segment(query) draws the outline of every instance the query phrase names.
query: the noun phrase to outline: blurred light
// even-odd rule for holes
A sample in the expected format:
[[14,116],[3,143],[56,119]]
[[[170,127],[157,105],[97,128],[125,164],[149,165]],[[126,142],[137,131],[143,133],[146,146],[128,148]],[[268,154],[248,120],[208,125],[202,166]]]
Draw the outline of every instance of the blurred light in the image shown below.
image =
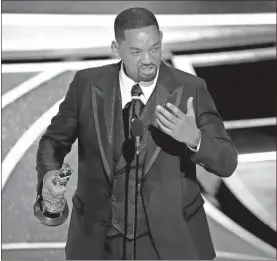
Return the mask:
[[276,160],[276,151],[271,151],[273,152],[262,152],[256,153],[244,154],[240,154],[238,157],[238,162],[241,163],[245,163],[258,162],[267,161]]

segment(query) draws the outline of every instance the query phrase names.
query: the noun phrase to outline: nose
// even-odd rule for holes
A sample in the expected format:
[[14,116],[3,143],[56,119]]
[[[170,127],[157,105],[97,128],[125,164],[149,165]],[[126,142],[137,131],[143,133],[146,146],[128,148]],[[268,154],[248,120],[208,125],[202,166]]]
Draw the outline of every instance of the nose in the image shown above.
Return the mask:
[[142,56],[141,61],[143,64],[151,64],[151,57],[148,52],[144,52]]

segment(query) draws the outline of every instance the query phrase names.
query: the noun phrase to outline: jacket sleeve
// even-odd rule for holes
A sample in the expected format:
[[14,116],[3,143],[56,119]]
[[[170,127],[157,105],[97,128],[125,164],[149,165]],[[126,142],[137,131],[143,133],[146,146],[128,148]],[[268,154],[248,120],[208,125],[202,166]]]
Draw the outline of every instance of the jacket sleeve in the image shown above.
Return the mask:
[[60,105],[57,115],[52,118],[51,123],[48,127],[46,131],[42,136],[40,140],[38,149],[37,154],[36,166],[38,182],[37,189],[38,194],[42,193],[41,192],[43,178],[46,173],[51,170],[56,170],[60,169],[63,163],[65,155],[70,152],[72,144],[74,143],[77,137],[78,109],[77,99],[77,95],[78,73],[76,73],[74,78],[69,87],[69,89],[63,101]]
[[201,166],[211,173],[221,177],[228,177],[233,174],[237,166],[238,155],[234,144],[227,133],[223,123],[222,119],[217,110],[213,100],[207,89],[205,81],[201,79],[201,84],[198,85],[196,97],[194,107],[195,105],[195,113],[197,126],[201,132],[201,143],[199,149],[196,153],[190,152],[189,153],[191,161]]

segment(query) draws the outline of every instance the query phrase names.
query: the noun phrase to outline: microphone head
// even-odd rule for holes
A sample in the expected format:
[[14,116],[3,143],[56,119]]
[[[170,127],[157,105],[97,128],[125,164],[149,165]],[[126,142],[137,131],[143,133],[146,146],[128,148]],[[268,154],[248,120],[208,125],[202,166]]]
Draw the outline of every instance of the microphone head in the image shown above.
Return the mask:
[[143,135],[143,124],[141,120],[139,119],[134,119],[131,123],[131,133],[133,137],[142,137]]

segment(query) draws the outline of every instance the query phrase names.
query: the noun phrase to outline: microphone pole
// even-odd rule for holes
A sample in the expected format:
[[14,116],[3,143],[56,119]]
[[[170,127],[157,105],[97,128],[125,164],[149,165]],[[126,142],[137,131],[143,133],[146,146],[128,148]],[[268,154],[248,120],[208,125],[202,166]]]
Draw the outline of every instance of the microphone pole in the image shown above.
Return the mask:
[[133,137],[135,137],[136,157],[136,167],[135,186],[135,201],[134,220],[133,224],[134,226],[133,230],[134,232],[133,251],[132,256],[132,260],[136,260],[136,242],[137,222],[137,211],[138,191],[138,183],[139,177],[138,179],[139,169],[139,153],[140,139],[143,135],[143,124],[141,120],[137,119],[136,119],[132,121],[131,126],[131,132]]

